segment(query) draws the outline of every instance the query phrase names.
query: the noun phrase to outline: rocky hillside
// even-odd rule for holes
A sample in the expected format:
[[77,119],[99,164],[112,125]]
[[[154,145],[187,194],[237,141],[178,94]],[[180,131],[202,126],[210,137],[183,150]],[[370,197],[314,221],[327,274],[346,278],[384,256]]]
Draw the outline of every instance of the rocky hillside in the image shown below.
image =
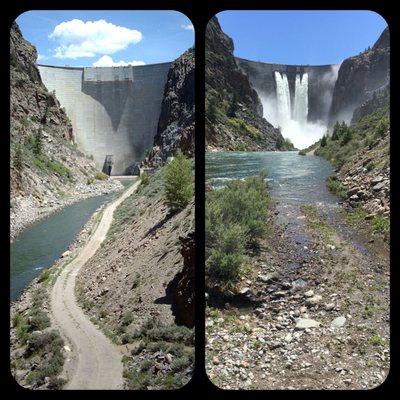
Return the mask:
[[[356,121],[348,127],[344,124],[336,124],[331,136],[326,139],[325,143],[320,142],[315,154],[327,158],[337,169],[337,174],[328,181],[328,187],[345,200],[353,208],[359,210],[359,216],[371,221],[375,231],[384,235],[388,240],[389,232],[390,200],[390,139],[389,98],[382,93],[375,98],[368,101],[355,111]],[[383,105],[371,112],[365,113],[378,104]]]
[[171,213],[165,204],[164,179],[164,167],[151,174],[148,180],[143,180],[137,192],[127,199],[115,212],[113,224],[102,247],[80,272],[77,278],[77,295],[82,306],[93,319],[114,342],[121,345],[121,351],[125,354],[124,361],[126,389],[164,388],[180,387],[189,379],[193,366],[194,284],[194,201],[189,202],[180,212]]
[[383,88],[389,83],[390,60],[390,43],[389,28],[387,27],[383,32],[373,47],[356,56],[351,57],[343,61],[340,67],[333,94],[330,116],[330,120],[332,124],[336,121],[350,121],[354,110],[367,100],[371,98],[374,92]]
[[154,163],[165,162],[168,157],[171,156],[179,149],[188,157],[194,157],[195,119],[195,65],[194,48],[191,48],[173,62],[168,74],[167,81],[165,86],[157,134],[155,138],[153,148],[148,158],[149,162]]
[[233,55],[233,41],[222,31],[216,16],[209,21],[206,32],[206,144],[208,149],[241,150],[267,150],[286,149],[291,147],[283,138],[279,130],[275,128],[262,117],[262,105],[255,90],[251,87],[248,78],[239,68]]
[[116,182],[108,182],[107,177],[98,173],[92,160],[84,156],[75,146],[72,128],[67,116],[53,93],[49,93],[42,82],[36,65],[37,55],[36,49],[24,39],[18,26],[14,22],[10,34],[10,159],[11,215],[11,238],[15,237],[21,229],[68,203],[83,198],[122,187]]

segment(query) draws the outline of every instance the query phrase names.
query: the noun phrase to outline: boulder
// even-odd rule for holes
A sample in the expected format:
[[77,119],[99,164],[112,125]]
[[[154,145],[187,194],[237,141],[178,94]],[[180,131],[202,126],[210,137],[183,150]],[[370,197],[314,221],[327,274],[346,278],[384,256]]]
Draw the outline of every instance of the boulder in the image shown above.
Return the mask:
[[319,327],[320,323],[317,321],[312,319],[306,318],[299,318],[296,323],[295,328],[295,329],[300,330],[311,328]]

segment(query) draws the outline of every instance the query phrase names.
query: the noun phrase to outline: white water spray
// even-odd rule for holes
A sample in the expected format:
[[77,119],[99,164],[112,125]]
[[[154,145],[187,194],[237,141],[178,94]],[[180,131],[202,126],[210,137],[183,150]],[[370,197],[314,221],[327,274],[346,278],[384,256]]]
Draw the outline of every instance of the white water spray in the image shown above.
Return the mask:
[[281,73],[275,70],[276,96],[259,93],[263,106],[264,116],[267,120],[276,127],[280,127],[282,135],[286,138],[290,139],[297,148],[305,148],[320,139],[326,131],[326,126],[322,124],[307,121],[308,113],[308,94],[309,78],[308,73],[296,74],[295,83],[295,89],[293,105],[293,111],[291,102],[288,79],[286,73]]
[[279,123],[283,124],[291,119],[291,105],[289,85],[287,76],[284,72],[283,74],[275,70],[276,89],[277,103],[278,117]]
[[307,123],[308,109],[308,74],[305,72],[301,78],[300,74],[296,74],[295,83],[295,91],[294,102],[293,115],[293,119],[301,124]]

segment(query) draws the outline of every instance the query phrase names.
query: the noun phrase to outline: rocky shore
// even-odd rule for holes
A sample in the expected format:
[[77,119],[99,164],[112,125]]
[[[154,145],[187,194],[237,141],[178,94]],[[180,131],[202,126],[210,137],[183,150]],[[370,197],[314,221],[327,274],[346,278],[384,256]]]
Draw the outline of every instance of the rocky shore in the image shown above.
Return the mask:
[[242,278],[236,292],[219,302],[209,293],[206,322],[207,341],[206,348],[206,368],[208,376],[214,384],[225,389],[370,389],[378,386],[385,380],[389,370],[389,251],[377,241],[367,243],[345,220],[339,211],[329,216],[313,206],[303,206],[302,208],[280,207],[274,213],[273,231],[262,244],[260,252],[252,258],[248,274]]

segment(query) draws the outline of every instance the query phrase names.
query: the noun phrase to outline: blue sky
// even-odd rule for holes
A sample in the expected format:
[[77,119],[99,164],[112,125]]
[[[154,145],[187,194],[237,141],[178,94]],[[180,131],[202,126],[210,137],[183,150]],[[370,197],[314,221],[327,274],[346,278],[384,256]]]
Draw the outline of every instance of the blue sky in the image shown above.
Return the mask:
[[175,11],[107,11],[29,11],[19,16],[16,20],[20,27],[25,38],[36,47],[39,55],[38,63],[51,65],[88,66],[96,65],[101,66],[133,64],[137,65],[173,61],[194,44],[194,31],[191,22],[185,15]]
[[307,64],[314,65],[339,63],[346,58],[357,54],[369,46],[372,46],[387,25],[386,21],[376,13],[369,11],[225,11],[216,15],[223,30],[233,39],[235,48],[234,52],[235,56],[257,61],[287,64]]

